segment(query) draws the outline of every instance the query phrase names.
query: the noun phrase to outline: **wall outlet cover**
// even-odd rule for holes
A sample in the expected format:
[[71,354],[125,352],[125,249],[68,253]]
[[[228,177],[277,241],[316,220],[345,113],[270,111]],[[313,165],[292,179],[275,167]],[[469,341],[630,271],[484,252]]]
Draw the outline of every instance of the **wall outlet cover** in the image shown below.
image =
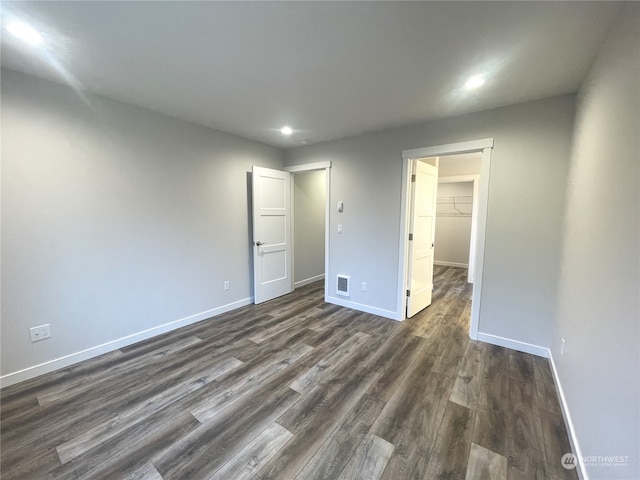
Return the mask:
[[51,337],[50,324],[46,324],[39,326],[30,328],[30,337],[32,342],[43,340]]

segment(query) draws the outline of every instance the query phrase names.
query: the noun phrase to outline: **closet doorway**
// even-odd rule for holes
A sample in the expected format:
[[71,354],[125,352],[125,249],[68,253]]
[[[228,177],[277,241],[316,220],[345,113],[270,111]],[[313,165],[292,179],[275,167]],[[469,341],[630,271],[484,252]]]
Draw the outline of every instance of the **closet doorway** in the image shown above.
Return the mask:
[[436,215],[435,244],[435,264],[440,265],[468,268],[468,283],[474,283],[476,271],[476,261],[478,226],[478,202],[482,156],[481,151],[463,154],[440,156],[440,171],[438,179],[438,189]]
[[291,190],[293,218],[291,235],[293,244],[293,252],[292,265],[294,285],[294,289],[319,281],[324,280],[325,290],[325,299],[327,290],[328,249],[329,199],[331,162],[319,162],[317,163],[298,165],[284,168],[292,174]]

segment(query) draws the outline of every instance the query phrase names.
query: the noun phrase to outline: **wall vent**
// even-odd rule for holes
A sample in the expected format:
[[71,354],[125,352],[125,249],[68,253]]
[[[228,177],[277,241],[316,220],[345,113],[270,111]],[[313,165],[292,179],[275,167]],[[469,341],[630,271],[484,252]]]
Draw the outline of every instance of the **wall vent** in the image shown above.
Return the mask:
[[350,277],[345,275],[337,275],[337,288],[336,293],[339,295],[346,296],[350,296]]

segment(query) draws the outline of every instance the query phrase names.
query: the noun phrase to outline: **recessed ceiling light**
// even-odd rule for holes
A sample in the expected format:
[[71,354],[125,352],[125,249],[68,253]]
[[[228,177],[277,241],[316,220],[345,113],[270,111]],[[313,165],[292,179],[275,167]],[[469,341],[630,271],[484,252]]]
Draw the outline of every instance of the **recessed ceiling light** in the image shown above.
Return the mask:
[[44,39],[42,35],[30,26],[24,23],[18,22],[14,22],[7,26],[7,30],[14,35],[29,44],[35,46],[43,42]]
[[282,134],[287,136],[292,134],[293,131],[291,127],[287,126],[285,126],[280,130]]
[[470,90],[478,88],[484,84],[486,80],[481,76],[477,75],[469,78],[469,79],[465,84],[465,88]]

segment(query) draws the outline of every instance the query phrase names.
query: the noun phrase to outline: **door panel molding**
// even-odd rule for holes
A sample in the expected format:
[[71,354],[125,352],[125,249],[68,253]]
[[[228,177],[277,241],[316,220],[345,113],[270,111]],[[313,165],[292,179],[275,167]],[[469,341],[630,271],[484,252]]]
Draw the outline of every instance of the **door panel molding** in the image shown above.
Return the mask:
[[434,246],[435,242],[436,204],[438,181],[438,160],[436,156],[434,165],[418,159],[412,159],[412,174],[411,189],[412,193],[409,242],[409,254],[407,281],[407,291],[411,293],[407,295],[407,317],[411,317],[432,304],[433,276],[433,268],[435,252]]
[[291,211],[291,174],[288,172],[254,166],[252,178],[253,217],[254,303],[261,303],[293,291],[292,266]]

